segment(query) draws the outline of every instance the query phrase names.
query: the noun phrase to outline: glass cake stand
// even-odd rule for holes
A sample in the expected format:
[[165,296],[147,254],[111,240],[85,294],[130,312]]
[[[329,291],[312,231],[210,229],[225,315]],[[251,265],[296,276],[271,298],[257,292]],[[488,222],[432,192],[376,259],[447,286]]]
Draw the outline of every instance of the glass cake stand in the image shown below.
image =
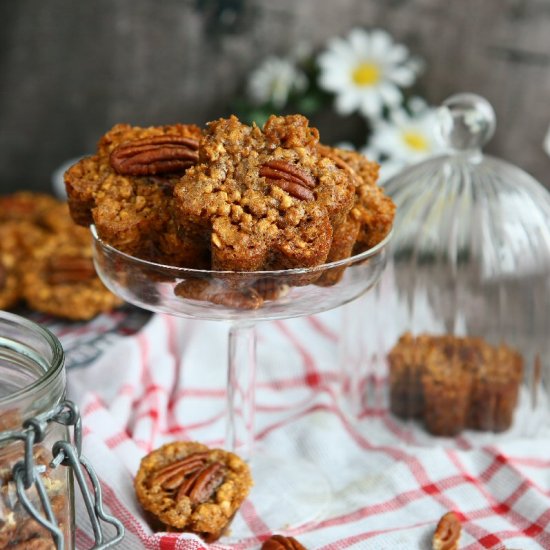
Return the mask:
[[[312,268],[271,271],[240,272],[191,269],[158,264],[127,255],[101,240],[95,228],[91,226],[94,243],[94,261],[98,275],[110,290],[128,302],[144,309],[192,319],[229,321],[227,371],[226,426],[225,448],[249,461],[255,483],[249,499],[259,517],[268,522],[269,528],[280,532],[317,520],[327,507],[331,497],[330,485],[324,475],[312,464],[304,460],[302,464],[293,460],[291,464],[262,450],[253,450],[254,434],[256,352],[256,322],[293,318],[323,312],[350,302],[368,291],[379,279],[386,262],[386,248],[390,235],[376,246],[356,256]],[[240,540],[238,516],[231,526],[231,539]]]

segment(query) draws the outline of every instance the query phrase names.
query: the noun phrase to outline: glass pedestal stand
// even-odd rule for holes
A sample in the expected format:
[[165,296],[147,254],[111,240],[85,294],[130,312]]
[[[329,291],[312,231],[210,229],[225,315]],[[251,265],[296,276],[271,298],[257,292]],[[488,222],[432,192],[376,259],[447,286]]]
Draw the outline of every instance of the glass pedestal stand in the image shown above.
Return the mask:
[[[255,376],[256,372],[256,326],[257,322],[305,316],[326,311],[352,301],[369,290],[378,281],[385,264],[387,238],[377,246],[356,256],[313,268],[254,272],[234,272],[188,269],[152,263],[123,253],[100,240],[93,225],[91,229],[94,239],[94,260],[98,274],[107,287],[126,301],[148,310],[193,319],[228,321],[230,325],[228,337],[226,435],[226,449],[234,452],[250,463],[255,484],[247,502],[272,530],[280,532],[317,520],[330,503],[331,491],[326,477],[312,464],[305,461],[286,461],[264,449],[254,449]],[[238,514],[231,527],[231,540],[238,540],[242,535],[239,526],[243,520]]]

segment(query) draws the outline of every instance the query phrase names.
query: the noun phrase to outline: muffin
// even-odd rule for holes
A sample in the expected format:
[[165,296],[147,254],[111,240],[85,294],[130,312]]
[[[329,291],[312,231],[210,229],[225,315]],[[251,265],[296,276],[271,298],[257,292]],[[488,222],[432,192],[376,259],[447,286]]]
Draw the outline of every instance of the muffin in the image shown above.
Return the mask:
[[[23,274],[25,270],[23,264],[31,254],[34,248],[40,246],[46,237],[46,232],[29,221],[17,221],[15,216],[7,221],[0,221],[0,309],[9,309],[16,305],[22,298],[24,288],[23,281]],[[1,197],[0,202],[7,204],[7,197]]]
[[453,436],[465,429],[502,432],[511,426],[523,375],[523,359],[517,351],[506,345],[493,346],[480,338],[445,335],[438,336],[423,334],[415,337],[405,332],[388,354],[390,411],[402,418],[416,418],[423,422],[428,431],[434,435]]
[[107,312],[121,305],[123,301],[108,290],[97,276],[93,262],[92,238],[89,230],[81,227],[73,227],[70,233],[54,233],[47,235],[41,244],[32,251],[23,265],[22,275],[23,287],[22,296],[30,307],[38,311],[71,320],[88,320],[103,312]]
[[212,121],[203,132],[194,125],[177,125],[142,128],[119,124],[101,138],[95,155],[81,160],[66,172],[65,181],[72,217],[80,225],[95,224],[99,237],[113,247],[132,256],[169,266],[228,272],[214,281],[197,272],[197,278],[176,281],[176,296],[239,309],[258,309],[267,300],[274,300],[286,293],[289,287],[309,284],[332,285],[340,279],[345,267],[338,267],[321,275],[321,270],[293,273],[281,283],[255,272],[313,268],[325,263],[346,258],[380,242],[391,229],[395,206],[376,184],[378,167],[358,154],[319,145],[319,131],[302,115],[270,116],[263,128],[243,124],[234,116]]
[[[347,248],[348,254],[357,254],[373,247],[384,239],[391,230],[395,213],[395,205],[391,199],[377,183],[379,176],[379,165],[369,160],[363,155],[355,151],[321,145],[319,149],[320,154],[333,160],[338,167],[349,175],[354,187],[354,198],[353,205],[347,217],[348,228],[346,234],[354,236],[353,243]],[[340,259],[333,253],[330,259]]]
[[173,442],[165,445],[153,451],[142,459],[134,483],[137,498],[151,520],[152,526],[158,531],[182,531],[195,533],[200,536],[207,542],[213,542],[223,535],[237,510],[248,494],[252,485],[252,479],[248,465],[235,454],[221,449],[211,449],[204,445],[196,442]]
[[328,158],[317,153],[318,131],[308,126],[307,118],[297,115],[284,117],[271,116],[262,129],[242,124],[235,116],[210,123],[200,144],[200,159],[197,165],[189,169],[176,185],[174,195],[179,216],[178,223],[184,233],[203,235],[210,245],[212,269],[235,271],[275,270],[301,267],[306,268],[322,264],[327,260],[335,231],[344,223],[353,204],[354,189],[349,177]]
[[198,141],[202,132],[197,126],[180,124],[143,128],[119,123],[100,139],[96,155],[82,159],[65,173],[65,182],[71,214],[76,223],[86,226],[94,223],[101,238],[116,248],[131,255],[169,265],[205,267],[205,247],[196,239],[182,236],[173,220],[172,203],[173,187],[183,173],[198,160]]

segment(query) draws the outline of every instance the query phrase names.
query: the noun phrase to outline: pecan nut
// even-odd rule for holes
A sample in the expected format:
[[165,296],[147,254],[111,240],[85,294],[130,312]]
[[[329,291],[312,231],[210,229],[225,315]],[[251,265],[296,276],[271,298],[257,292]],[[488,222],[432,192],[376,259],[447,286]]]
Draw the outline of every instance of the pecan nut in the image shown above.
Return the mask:
[[458,547],[461,534],[461,524],[457,516],[454,512],[449,512],[442,516],[438,523],[432,539],[432,546],[433,550],[458,550]]
[[183,484],[178,492],[177,499],[181,498],[185,495],[189,497],[193,505],[199,504],[208,501],[225,479],[225,468],[220,462],[214,462],[206,466],[195,475],[192,482]]
[[135,140],[117,146],[110,154],[110,163],[114,171],[122,175],[141,176],[183,172],[198,161],[198,155],[199,141],[193,138],[169,135],[163,135]]
[[196,452],[183,459],[168,465],[155,472],[149,481],[149,487],[159,486],[165,491],[173,493],[176,501],[188,496],[193,506],[208,501],[225,479],[225,466],[219,462],[207,462],[208,452]]
[[261,550],[306,550],[306,548],[293,537],[286,537],[282,535],[274,535],[262,544]]
[[312,190],[316,185],[316,181],[314,177],[311,173],[296,165],[283,160],[272,160],[263,164],[260,168],[259,173],[260,177],[265,177],[268,182],[281,188],[297,199],[309,201],[314,200],[315,196]]
[[70,284],[87,282],[96,278],[96,271],[92,259],[80,256],[60,255],[49,258],[46,277],[47,282],[52,285],[61,284]]
[[[201,452],[190,455],[184,459],[168,465],[155,472],[154,476],[150,478],[149,482],[150,488],[158,484],[163,488],[168,490],[177,488],[182,482],[184,477],[193,473],[204,466],[207,456],[207,452]],[[177,482],[179,477],[181,477],[181,481]]]

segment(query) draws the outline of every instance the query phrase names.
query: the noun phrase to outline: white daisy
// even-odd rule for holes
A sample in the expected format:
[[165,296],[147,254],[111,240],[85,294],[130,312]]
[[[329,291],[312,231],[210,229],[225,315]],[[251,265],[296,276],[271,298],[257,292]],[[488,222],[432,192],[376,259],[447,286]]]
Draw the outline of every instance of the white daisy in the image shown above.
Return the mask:
[[283,107],[286,103],[291,92],[296,92],[303,91],[307,86],[307,78],[305,74],[289,60],[278,57],[272,56],[265,59],[259,67],[250,75],[248,83],[248,93],[251,99],[257,104],[272,103],[274,107],[279,108]]
[[384,105],[395,107],[402,101],[402,93],[400,88],[409,86],[413,84],[420,69],[419,63],[410,58],[408,50],[404,45],[395,43],[390,35],[382,30],[366,31],[362,29],[353,29],[346,39],[337,38],[330,41],[327,50],[320,54],[318,61],[320,69],[319,82],[320,87],[335,94],[335,108],[339,114],[347,115],[357,110],[367,117],[376,117],[380,115]]
[[420,98],[415,98],[409,104],[410,113],[401,108],[391,113],[390,120],[380,120],[374,124],[368,145],[362,152],[381,163],[381,180],[385,181],[407,165],[416,163],[444,150],[443,146],[436,137],[435,127],[437,123],[437,109],[429,108]]

